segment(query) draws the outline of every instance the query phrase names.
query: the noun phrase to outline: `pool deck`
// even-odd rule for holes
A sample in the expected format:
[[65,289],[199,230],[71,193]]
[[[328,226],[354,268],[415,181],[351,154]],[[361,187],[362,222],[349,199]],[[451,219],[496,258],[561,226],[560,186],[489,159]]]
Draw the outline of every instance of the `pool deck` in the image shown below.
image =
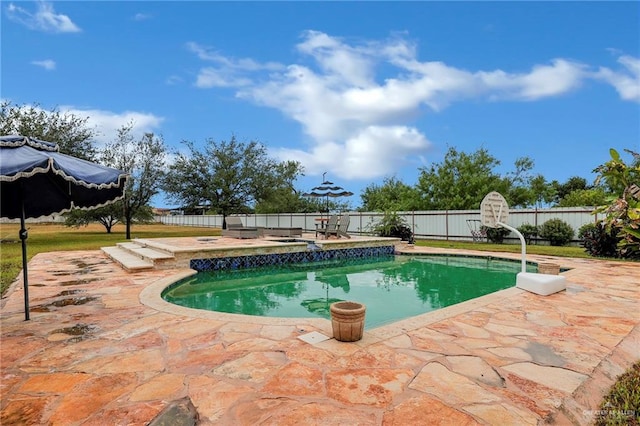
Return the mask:
[[[2,300],[0,357],[0,424],[105,425],[146,425],[174,401],[191,401],[202,425],[475,425],[590,424],[601,398],[615,379],[640,357],[640,264],[634,263],[528,255],[528,261],[554,261],[567,269],[568,290],[548,296],[540,296],[513,288],[365,332],[361,342],[345,343],[332,340],[329,320],[264,318],[199,311],[170,305],[159,298],[159,290],[191,270],[169,269],[127,272],[100,251],[49,252],[36,255],[29,264],[31,320],[25,322],[21,274]],[[517,259],[520,255],[417,247],[406,252],[473,254]],[[171,244],[192,244],[187,238]]]

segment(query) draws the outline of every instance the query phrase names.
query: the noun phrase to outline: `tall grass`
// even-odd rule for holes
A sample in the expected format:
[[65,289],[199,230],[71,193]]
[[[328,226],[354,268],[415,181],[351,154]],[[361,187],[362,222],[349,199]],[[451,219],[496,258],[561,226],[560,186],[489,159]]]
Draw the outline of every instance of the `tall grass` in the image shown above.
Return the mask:
[[616,382],[610,389],[608,393],[603,399],[595,423],[596,426],[620,426],[627,425],[629,426],[640,425],[640,361],[638,361],[622,375],[618,377]]

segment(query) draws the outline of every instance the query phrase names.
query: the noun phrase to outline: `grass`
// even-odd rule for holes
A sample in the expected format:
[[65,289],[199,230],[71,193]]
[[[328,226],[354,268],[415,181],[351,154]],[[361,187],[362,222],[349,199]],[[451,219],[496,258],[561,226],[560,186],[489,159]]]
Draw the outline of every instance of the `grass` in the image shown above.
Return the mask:
[[[442,248],[461,249],[501,252],[517,253],[521,252],[521,244],[505,244],[479,243],[460,241],[430,240],[417,240],[416,245]],[[582,247],[566,246],[526,245],[526,253],[531,254],[546,255],[563,257],[584,258],[592,258]]]
[[[79,228],[72,228],[59,224],[26,224],[29,233],[27,241],[27,256],[28,260],[39,253],[55,251],[86,250],[97,250],[104,246],[112,246],[117,243],[126,241],[124,225],[115,225],[111,234],[107,234],[103,226],[95,224]],[[19,224],[0,224],[0,293],[3,295],[22,269],[22,249],[18,234]],[[150,225],[132,225],[131,234],[132,238],[145,238],[220,235],[220,230],[216,228],[186,227],[157,224]]]
[[[27,243],[27,256],[29,260],[38,253],[54,251],[83,250],[97,250],[104,246],[114,245],[118,242],[126,241],[124,225],[115,225],[111,234],[107,234],[101,225],[94,224],[79,229],[66,227],[58,224],[28,224],[29,236]],[[601,407],[602,412],[608,415],[598,417],[596,425],[600,426],[627,425],[640,425],[640,361],[619,378],[603,401]],[[0,224],[0,288],[3,295],[22,269],[22,255],[17,224]],[[220,230],[215,228],[188,227],[155,224],[151,225],[133,225],[132,238],[147,238],[193,236],[211,236],[220,235]],[[519,253],[521,249],[520,245],[512,244],[497,244],[434,240],[419,240],[416,245],[433,247]],[[528,245],[527,253],[565,257],[591,258],[581,247],[559,247],[536,245]]]
[[640,361],[638,361],[632,367],[619,377],[601,403],[595,423],[596,426],[633,425],[640,425]]

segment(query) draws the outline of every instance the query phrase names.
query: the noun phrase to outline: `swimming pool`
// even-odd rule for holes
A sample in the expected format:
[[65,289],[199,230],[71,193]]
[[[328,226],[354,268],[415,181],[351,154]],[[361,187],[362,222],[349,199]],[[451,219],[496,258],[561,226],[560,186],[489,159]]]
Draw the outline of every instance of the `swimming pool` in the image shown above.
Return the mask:
[[[364,303],[367,307],[365,327],[375,327],[445,307],[514,286],[516,274],[520,271],[520,262],[486,257],[440,256],[429,255],[397,256],[390,255],[373,258],[294,264],[284,266],[222,271],[202,272],[173,284],[163,291],[161,298],[177,305],[220,312],[273,317],[315,317],[330,318],[329,305],[335,301],[350,300]],[[528,267],[535,272],[535,266]]]

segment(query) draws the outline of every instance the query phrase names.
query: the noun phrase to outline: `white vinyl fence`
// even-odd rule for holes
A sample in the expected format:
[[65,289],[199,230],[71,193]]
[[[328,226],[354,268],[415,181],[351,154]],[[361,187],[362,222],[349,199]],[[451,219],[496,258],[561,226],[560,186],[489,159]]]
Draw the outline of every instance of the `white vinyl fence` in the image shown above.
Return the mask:
[[[472,240],[471,230],[480,229],[480,210],[448,210],[446,211],[428,211],[398,212],[412,229],[416,239]],[[541,225],[549,219],[558,218],[569,224],[574,230],[574,241],[577,241],[578,228],[587,223],[593,223],[602,217],[593,213],[594,207],[574,207],[570,208],[526,209],[514,209],[510,211],[507,223],[516,228],[524,224]],[[246,227],[300,227],[309,233],[316,230],[317,219],[322,217],[320,213],[283,213],[279,214],[259,214],[239,215]],[[169,215],[155,217],[156,221],[170,225],[209,227],[222,228],[222,215]],[[350,219],[349,234],[364,235],[371,233],[371,227],[381,220],[383,213],[379,212],[348,212]],[[519,242],[518,238],[512,233],[505,238],[505,242]]]

